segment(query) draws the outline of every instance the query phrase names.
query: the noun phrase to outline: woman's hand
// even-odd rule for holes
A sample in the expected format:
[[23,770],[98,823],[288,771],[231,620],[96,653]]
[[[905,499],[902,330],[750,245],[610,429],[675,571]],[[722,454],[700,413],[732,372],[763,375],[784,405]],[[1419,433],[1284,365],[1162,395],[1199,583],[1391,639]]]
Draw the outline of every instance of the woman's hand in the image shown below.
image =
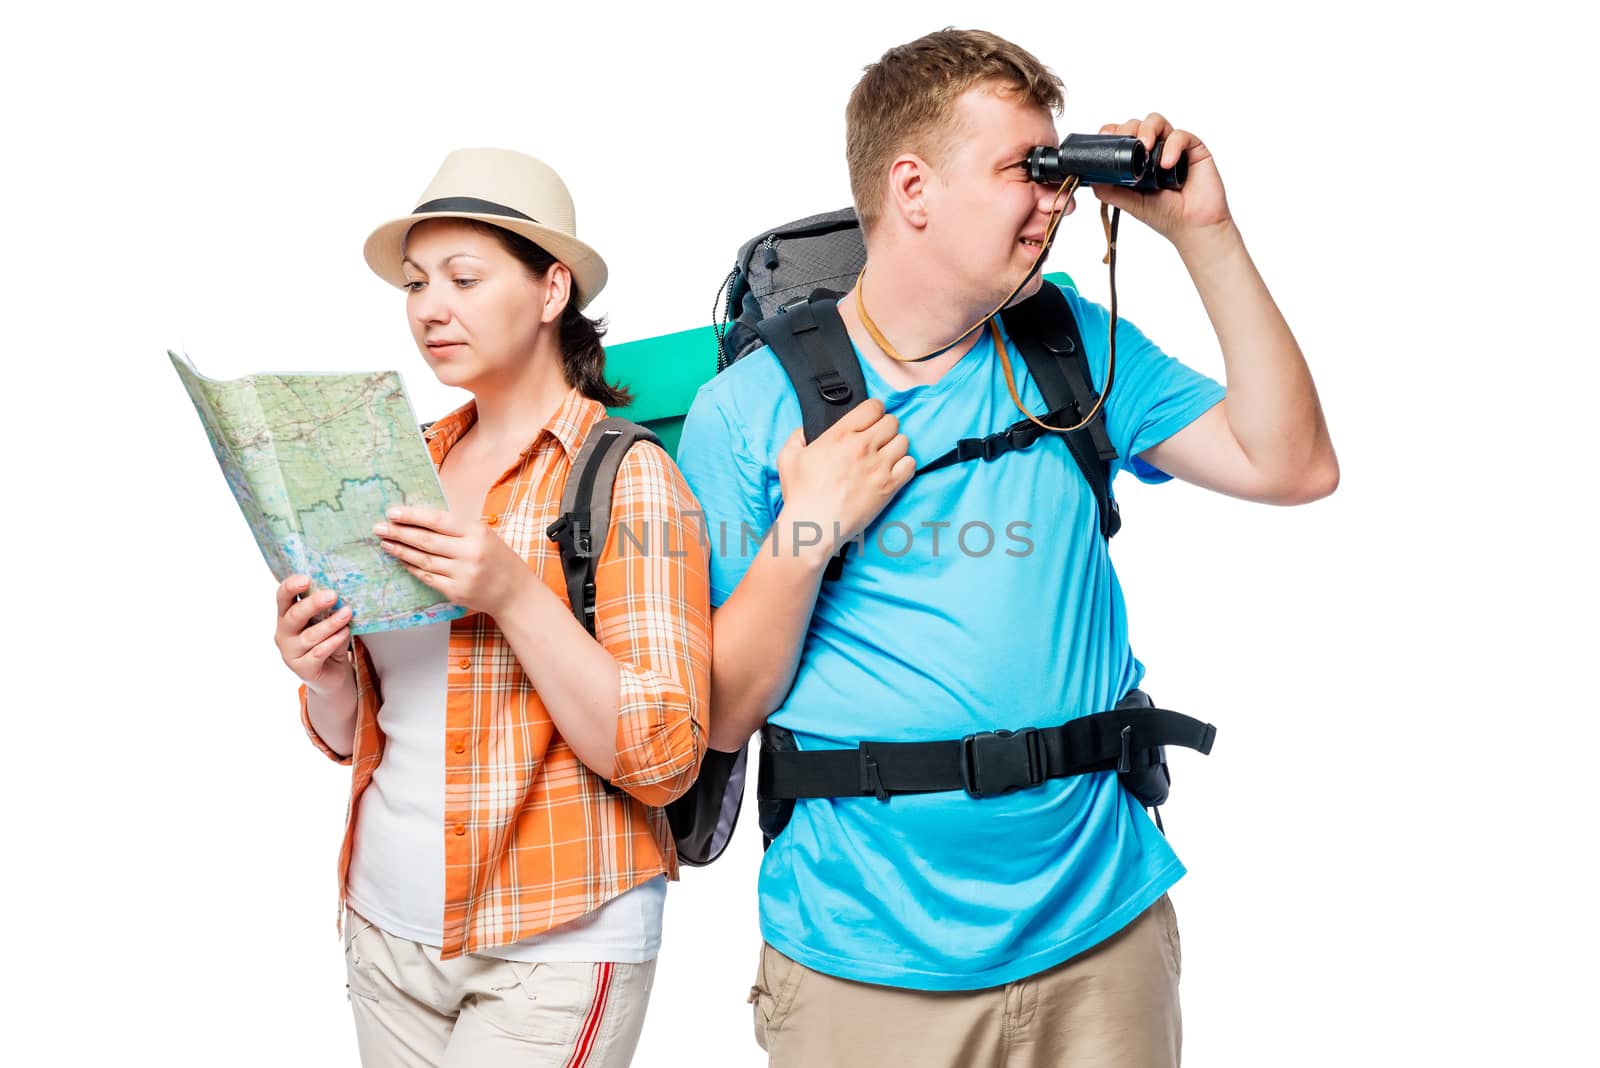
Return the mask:
[[430,509],[401,507],[388,510],[388,522],[373,527],[384,550],[401,562],[412,575],[456,604],[496,616],[535,581],[527,563],[490,528],[479,520],[462,518],[454,513]]
[[336,605],[337,595],[331,590],[323,589],[312,593],[309,575],[291,575],[277,587],[276,598],[278,614],[275,641],[284,662],[315,694],[331,694],[355,681],[349,650],[351,609],[343,605],[323,620],[313,624],[312,618]]

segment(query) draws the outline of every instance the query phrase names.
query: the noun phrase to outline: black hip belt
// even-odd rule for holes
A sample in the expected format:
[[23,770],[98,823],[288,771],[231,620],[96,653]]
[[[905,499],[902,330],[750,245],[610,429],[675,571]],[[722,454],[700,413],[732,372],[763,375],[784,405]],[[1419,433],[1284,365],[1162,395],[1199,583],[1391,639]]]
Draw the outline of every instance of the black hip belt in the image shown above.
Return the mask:
[[1054,727],[973,733],[960,739],[925,742],[862,742],[854,749],[798,751],[764,746],[758,774],[758,799],[780,801],[804,798],[874,796],[883,801],[896,794],[964,790],[975,798],[1001,794],[1057,778],[1102,771],[1116,771],[1127,777],[1165,766],[1164,746],[1175,745],[1210,754],[1216,727],[1176,712],[1147,706],[1124,707],[1084,716]]

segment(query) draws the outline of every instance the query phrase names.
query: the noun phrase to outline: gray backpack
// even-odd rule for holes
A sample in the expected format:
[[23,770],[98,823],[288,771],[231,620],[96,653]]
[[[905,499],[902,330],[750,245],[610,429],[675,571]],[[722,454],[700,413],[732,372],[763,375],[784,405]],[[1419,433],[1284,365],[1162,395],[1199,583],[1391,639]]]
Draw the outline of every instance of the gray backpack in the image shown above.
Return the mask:
[[766,343],[758,334],[758,325],[787,305],[805,301],[818,289],[841,293],[848,291],[865,265],[866,253],[856,213],[852,207],[795,220],[747,241],[738,252],[735,266],[718,291],[714,319],[719,345],[717,372]]

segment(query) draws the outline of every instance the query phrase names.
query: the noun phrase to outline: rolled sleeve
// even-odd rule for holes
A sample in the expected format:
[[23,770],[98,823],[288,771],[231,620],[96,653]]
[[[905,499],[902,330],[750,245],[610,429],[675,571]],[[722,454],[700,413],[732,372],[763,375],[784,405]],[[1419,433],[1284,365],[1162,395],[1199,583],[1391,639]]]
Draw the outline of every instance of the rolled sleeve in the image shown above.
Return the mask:
[[664,451],[645,442],[630,449],[619,469],[613,492],[611,525],[596,576],[596,627],[598,639],[620,666],[614,784],[647,805],[659,808],[686,792],[695,779],[707,745],[711,653],[708,560],[703,516],[685,481]]

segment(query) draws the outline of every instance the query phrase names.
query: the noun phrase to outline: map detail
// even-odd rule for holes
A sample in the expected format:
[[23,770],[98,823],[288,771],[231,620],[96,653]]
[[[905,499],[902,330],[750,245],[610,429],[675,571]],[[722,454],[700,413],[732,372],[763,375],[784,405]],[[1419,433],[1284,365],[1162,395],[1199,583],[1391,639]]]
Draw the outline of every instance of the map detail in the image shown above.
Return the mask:
[[169,357],[195,406],[225,478],[273,574],[280,582],[292,573],[310,574],[315,585],[331,588],[352,611],[352,634],[373,633],[458,618],[467,611],[446,601],[381,549],[371,529],[393,505],[448,508],[399,372],[258,374],[222,382],[200,375],[189,360],[169,351]]

